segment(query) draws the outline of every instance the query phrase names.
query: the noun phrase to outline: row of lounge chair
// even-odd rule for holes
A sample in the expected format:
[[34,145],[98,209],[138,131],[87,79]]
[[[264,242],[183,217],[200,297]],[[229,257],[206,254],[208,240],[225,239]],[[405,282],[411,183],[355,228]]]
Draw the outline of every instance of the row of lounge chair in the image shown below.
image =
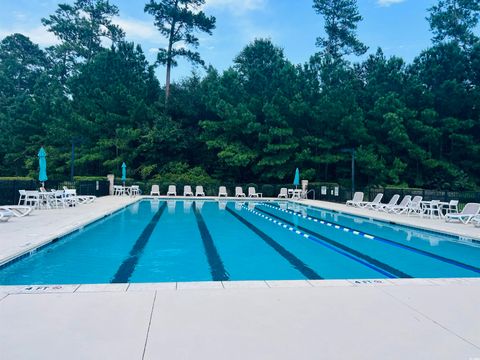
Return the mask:
[[446,222],[457,221],[465,224],[472,223],[480,227],[480,203],[467,203],[460,213],[458,207],[458,200],[452,200],[448,202],[442,202],[438,200],[428,201],[423,201],[422,195],[413,197],[409,195],[404,196],[400,202],[400,194],[394,194],[388,203],[382,203],[383,194],[377,194],[373,201],[364,201],[364,192],[355,192],[353,199],[346,202],[346,205],[360,208],[397,214],[401,214],[425,216],[444,218]]
[[[244,192],[242,187],[238,186],[235,189],[235,193],[234,197],[240,198],[244,197],[255,198],[263,197],[263,193],[260,193],[256,191],[255,187],[248,187],[247,192],[247,196]],[[185,185],[183,191],[183,196],[186,197],[193,196],[197,197],[201,197],[205,196],[205,194],[203,186],[199,185],[195,187],[195,194],[192,190],[192,187],[189,185]],[[218,197],[228,197],[229,195],[226,186],[219,186]],[[161,196],[160,191],[159,185],[152,185],[150,196]],[[177,190],[175,185],[169,185],[168,190],[166,196],[177,196]],[[282,198],[287,199],[289,195],[288,194],[288,188],[281,188],[277,198]]]
[[[203,186],[200,185],[195,187],[195,194],[192,190],[192,187],[189,185],[185,185],[183,191],[183,196],[186,197],[194,196],[197,197],[202,197],[206,196]],[[248,197],[254,198],[258,198],[263,196],[263,193],[258,193],[254,187],[248,187]],[[226,186],[219,186],[218,197],[227,197],[229,196]],[[150,196],[161,196],[160,191],[159,185],[152,185]],[[177,190],[175,185],[169,185],[168,190],[166,196],[177,196]],[[247,196],[244,192],[242,187],[235,187],[235,197],[247,197]]]

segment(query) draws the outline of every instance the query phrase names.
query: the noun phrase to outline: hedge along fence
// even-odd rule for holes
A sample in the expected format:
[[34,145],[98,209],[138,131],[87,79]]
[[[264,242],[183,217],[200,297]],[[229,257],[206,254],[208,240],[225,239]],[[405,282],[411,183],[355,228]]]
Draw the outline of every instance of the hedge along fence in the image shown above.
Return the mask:
[[[64,186],[76,189],[78,195],[94,195],[98,197],[109,195],[109,182],[104,179],[102,180],[80,180],[72,181],[49,180],[45,183],[45,187],[48,189],[62,190]],[[37,190],[42,185],[37,180],[26,178],[0,178],[0,205],[8,205],[17,204],[19,199],[19,190]]]

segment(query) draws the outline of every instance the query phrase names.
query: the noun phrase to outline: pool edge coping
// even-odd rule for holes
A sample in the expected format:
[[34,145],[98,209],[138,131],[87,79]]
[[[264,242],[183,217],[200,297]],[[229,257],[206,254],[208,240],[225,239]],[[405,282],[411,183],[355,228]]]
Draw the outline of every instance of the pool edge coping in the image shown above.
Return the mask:
[[480,276],[471,278],[425,278],[403,279],[344,279],[322,280],[285,280],[219,281],[177,282],[144,283],[104,284],[73,284],[51,285],[14,285],[0,286],[0,294],[7,294],[0,301],[11,295],[16,295],[66,293],[109,293],[114,292],[121,293],[155,291],[189,291],[202,290],[206,291],[219,290],[227,290],[225,291],[256,289],[285,289],[312,288],[355,287],[359,288],[366,287],[403,286],[446,286],[450,285],[467,286],[480,286]]

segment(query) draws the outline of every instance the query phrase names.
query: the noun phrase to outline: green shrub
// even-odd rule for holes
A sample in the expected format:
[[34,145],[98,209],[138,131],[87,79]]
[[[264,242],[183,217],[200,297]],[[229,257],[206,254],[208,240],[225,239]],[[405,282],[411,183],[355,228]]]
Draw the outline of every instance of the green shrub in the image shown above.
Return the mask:
[[277,195],[276,193],[275,195],[275,188],[273,185],[265,184],[266,185],[262,185],[261,190],[260,192],[262,193],[264,197],[273,197]]
[[36,179],[29,177],[0,177],[0,181],[36,181]]
[[75,176],[74,179],[74,181],[106,181],[107,179],[107,177],[95,176]]

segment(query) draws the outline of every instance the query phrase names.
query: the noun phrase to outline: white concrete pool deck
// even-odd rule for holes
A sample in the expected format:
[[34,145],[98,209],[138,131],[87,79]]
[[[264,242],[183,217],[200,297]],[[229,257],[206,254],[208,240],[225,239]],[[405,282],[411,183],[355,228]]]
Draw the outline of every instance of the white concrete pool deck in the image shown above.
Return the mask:
[[128,286],[81,285],[50,287],[23,287],[1,288],[0,292],[14,292],[0,299],[0,356],[1,360],[42,359],[246,359],[252,360],[279,359],[457,359],[476,360],[480,358],[480,279],[413,280],[387,281],[306,281],[230,283],[192,283],[187,286],[173,283],[168,286],[134,284]]
[[[480,278],[470,279],[442,279],[285,281],[75,285],[43,286],[0,286],[0,359],[280,359],[480,359]],[[96,203],[71,209],[36,211],[30,216],[0,224],[0,263],[88,224],[139,199],[107,197],[98,199]],[[396,222],[475,238],[479,230],[465,225],[441,223],[435,220],[394,216]],[[389,221],[388,215],[329,203],[307,203],[327,208]]]

